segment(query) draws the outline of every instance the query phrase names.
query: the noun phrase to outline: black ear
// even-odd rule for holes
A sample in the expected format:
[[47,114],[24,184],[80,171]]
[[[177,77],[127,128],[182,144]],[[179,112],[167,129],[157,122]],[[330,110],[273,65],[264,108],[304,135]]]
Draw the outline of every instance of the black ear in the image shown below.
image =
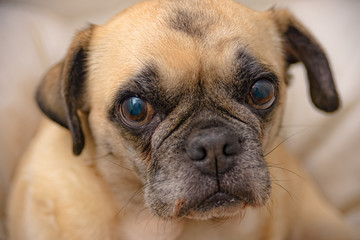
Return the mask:
[[80,32],[75,36],[64,60],[52,68],[45,76],[39,86],[36,95],[36,99],[38,104],[41,109],[48,117],[62,126],[68,128],[72,134],[73,142],[73,151],[75,155],[79,155],[84,147],[85,141],[78,113],[77,112],[83,103],[84,91],[85,91],[84,86],[86,77],[87,59],[88,50],[94,26],[92,24],[89,28]]
[[286,54],[288,65],[301,61],[305,65],[307,72],[309,83],[311,99],[316,107],[326,112],[332,112],[337,110],[340,104],[340,100],[337,92],[327,57],[320,45],[304,26],[303,27],[294,16],[286,10],[272,10],[272,13],[275,17],[280,33],[283,37],[284,43],[284,47]]

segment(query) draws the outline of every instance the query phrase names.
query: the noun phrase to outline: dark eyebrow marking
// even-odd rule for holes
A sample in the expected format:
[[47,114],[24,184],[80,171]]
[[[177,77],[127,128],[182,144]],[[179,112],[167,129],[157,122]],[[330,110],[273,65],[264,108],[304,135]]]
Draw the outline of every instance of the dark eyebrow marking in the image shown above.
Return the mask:
[[238,78],[256,78],[256,76],[265,72],[272,72],[269,67],[262,63],[255,57],[249,53],[246,49],[242,48],[237,53],[235,58],[237,70],[237,74],[236,74]]
[[158,92],[159,86],[159,77],[155,69],[156,68],[149,65],[144,68],[141,72],[130,80],[130,84],[133,84],[133,86],[139,94],[140,95],[148,95],[152,93]]
[[261,78],[265,78],[273,82],[274,84],[278,85],[279,81],[278,76],[272,71],[270,67],[260,61],[255,57],[249,53],[246,49],[242,48],[235,54],[235,72],[234,83],[238,92],[242,92],[244,95],[243,91],[247,89],[243,86],[254,83],[254,81]]

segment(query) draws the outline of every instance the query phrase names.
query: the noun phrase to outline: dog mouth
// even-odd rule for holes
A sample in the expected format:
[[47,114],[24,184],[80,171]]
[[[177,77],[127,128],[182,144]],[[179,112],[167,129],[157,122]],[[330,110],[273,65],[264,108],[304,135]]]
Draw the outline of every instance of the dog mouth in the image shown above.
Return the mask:
[[229,194],[222,192],[216,192],[208,197],[199,204],[198,205],[195,209],[199,212],[204,212],[212,210],[219,207],[227,207],[231,206],[238,205],[245,202],[238,197],[230,194]]
[[177,204],[178,209],[174,217],[180,217],[199,218],[199,219],[203,218],[207,218],[210,216],[216,217],[227,216],[231,215],[235,213],[239,210],[244,209],[248,203],[243,199],[239,197],[225,192],[218,191],[211,194],[206,197],[200,201],[194,202],[191,204],[185,204],[184,200]]

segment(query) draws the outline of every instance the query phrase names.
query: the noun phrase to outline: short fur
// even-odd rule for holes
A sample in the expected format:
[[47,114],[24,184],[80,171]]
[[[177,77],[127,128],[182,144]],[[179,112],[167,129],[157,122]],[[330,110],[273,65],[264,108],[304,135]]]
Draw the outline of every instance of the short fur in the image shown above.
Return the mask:
[[[154,0],[141,3],[121,13],[102,26],[91,26],[76,35],[64,60],[48,72],[38,89],[37,100],[41,109],[52,121],[46,120],[25,155],[17,172],[9,202],[9,239],[168,239],[351,239],[350,231],[336,211],[322,198],[296,160],[280,146],[275,149],[279,141],[277,135],[281,124],[288,80],[286,72],[290,65],[299,61],[303,62],[308,72],[310,91],[315,107],[328,112],[336,111],[340,103],[326,56],[318,43],[298,21],[286,10],[272,10],[262,13],[253,11],[231,0]],[[119,110],[124,99],[133,96],[139,97],[151,104],[156,114],[148,123],[134,128],[125,123]],[[274,85],[276,98],[271,107],[261,110],[254,108],[249,102],[249,91],[258,79],[266,79]],[[190,156],[196,153],[195,145],[204,142],[205,149],[215,147],[220,140],[231,146],[230,153],[218,153],[215,158],[205,155],[203,161],[196,161]],[[219,226],[213,223],[219,220],[223,221]]]

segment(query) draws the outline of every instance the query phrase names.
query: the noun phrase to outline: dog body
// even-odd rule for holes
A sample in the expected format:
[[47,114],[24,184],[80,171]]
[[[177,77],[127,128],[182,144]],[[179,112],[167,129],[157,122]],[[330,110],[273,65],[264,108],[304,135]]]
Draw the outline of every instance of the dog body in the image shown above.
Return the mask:
[[306,30],[285,10],[273,10],[259,14],[234,2],[210,0],[166,1],[159,0],[141,3],[123,12],[102,26],[91,26],[76,35],[65,59],[47,74],[38,90],[37,99],[41,109],[53,122],[45,120],[38,134],[24,156],[16,176],[9,202],[9,229],[11,239],[350,239],[349,231],[336,212],[318,194],[299,164],[280,146],[275,149],[286,97],[287,69],[290,64],[301,60],[307,68],[312,99],[317,107],[328,112],[336,110],[339,102],[326,57],[321,48]]

